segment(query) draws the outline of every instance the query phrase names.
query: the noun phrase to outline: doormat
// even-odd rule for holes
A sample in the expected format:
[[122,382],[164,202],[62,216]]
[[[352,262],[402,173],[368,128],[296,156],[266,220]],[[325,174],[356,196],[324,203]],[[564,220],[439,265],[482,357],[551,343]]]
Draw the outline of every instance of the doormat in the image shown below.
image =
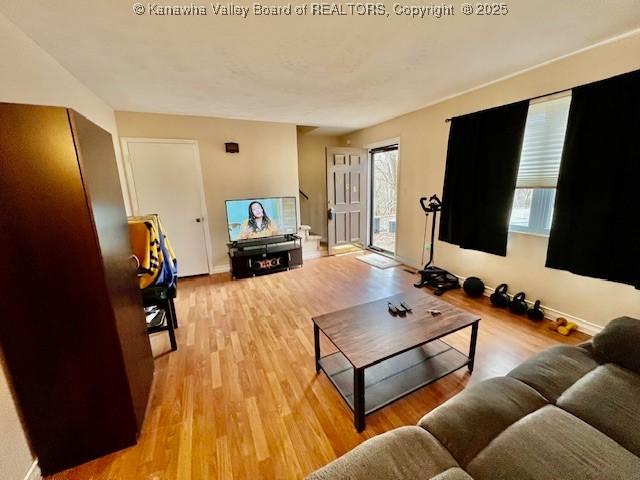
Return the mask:
[[361,255],[355,258],[361,261],[369,264],[377,268],[384,269],[394,267],[401,264],[395,260],[382,255],[376,254],[364,254],[366,255]]

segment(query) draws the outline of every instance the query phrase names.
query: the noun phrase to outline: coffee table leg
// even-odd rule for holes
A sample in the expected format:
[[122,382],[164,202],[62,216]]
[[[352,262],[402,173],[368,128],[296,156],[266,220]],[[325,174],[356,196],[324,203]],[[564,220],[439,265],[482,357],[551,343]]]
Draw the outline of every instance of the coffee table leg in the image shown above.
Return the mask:
[[319,364],[320,356],[320,343],[319,328],[314,322],[314,335],[315,357],[315,366],[317,374],[320,370],[320,362]]
[[472,324],[472,329],[470,345],[469,354],[469,358],[468,369],[471,374],[474,368],[476,348],[478,332],[479,322],[476,322]]
[[357,431],[360,432],[364,430],[365,426],[365,400],[364,377],[364,368],[354,369],[354,424]]

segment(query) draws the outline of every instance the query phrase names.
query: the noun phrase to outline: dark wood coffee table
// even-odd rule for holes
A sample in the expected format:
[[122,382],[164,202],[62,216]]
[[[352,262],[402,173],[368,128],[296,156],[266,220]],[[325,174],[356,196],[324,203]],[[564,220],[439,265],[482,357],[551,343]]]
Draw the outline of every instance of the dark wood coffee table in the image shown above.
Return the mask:
[[[354,423],[358,432],[365,428],[365,416],[416,390],[466,366],[469,372],[473,371],[478,329],[480,318],[421,290],[413,290],[372,302],[319,316],[313,318],[315,350],[316,372],[323,370],[354,413]],[[470,347],[468,355],[457,350],[439,339],[467,327],[472,327]],[[413,308],[413,313],[408,313],[405,317],[393,316],[387,310],[388,301],[398,305],[402,302]],[[335,345],[339,351],[322,357],[320,353],[320,331]],[[429,310],[441,311],[435,317]]]

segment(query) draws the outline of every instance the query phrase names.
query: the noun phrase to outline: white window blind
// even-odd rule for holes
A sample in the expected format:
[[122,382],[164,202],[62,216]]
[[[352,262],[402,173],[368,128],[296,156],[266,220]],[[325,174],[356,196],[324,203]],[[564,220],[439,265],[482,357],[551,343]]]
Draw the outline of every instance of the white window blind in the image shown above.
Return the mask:
[[556,188],[571,98],[570,95],[558,98],[530,104],[528,111],[517,181],[517,188]]

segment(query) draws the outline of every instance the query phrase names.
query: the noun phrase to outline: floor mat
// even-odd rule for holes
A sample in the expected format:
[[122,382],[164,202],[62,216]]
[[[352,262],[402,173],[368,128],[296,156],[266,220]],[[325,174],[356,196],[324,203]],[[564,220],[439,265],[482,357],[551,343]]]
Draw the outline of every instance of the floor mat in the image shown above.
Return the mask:
[[400,265],[400,263],[393,259],[377,254],[364,254],[366,255],[361,255],[355,258],[361,261],[369,264],[373,266],[378,268],[383,269],[394,267]]

